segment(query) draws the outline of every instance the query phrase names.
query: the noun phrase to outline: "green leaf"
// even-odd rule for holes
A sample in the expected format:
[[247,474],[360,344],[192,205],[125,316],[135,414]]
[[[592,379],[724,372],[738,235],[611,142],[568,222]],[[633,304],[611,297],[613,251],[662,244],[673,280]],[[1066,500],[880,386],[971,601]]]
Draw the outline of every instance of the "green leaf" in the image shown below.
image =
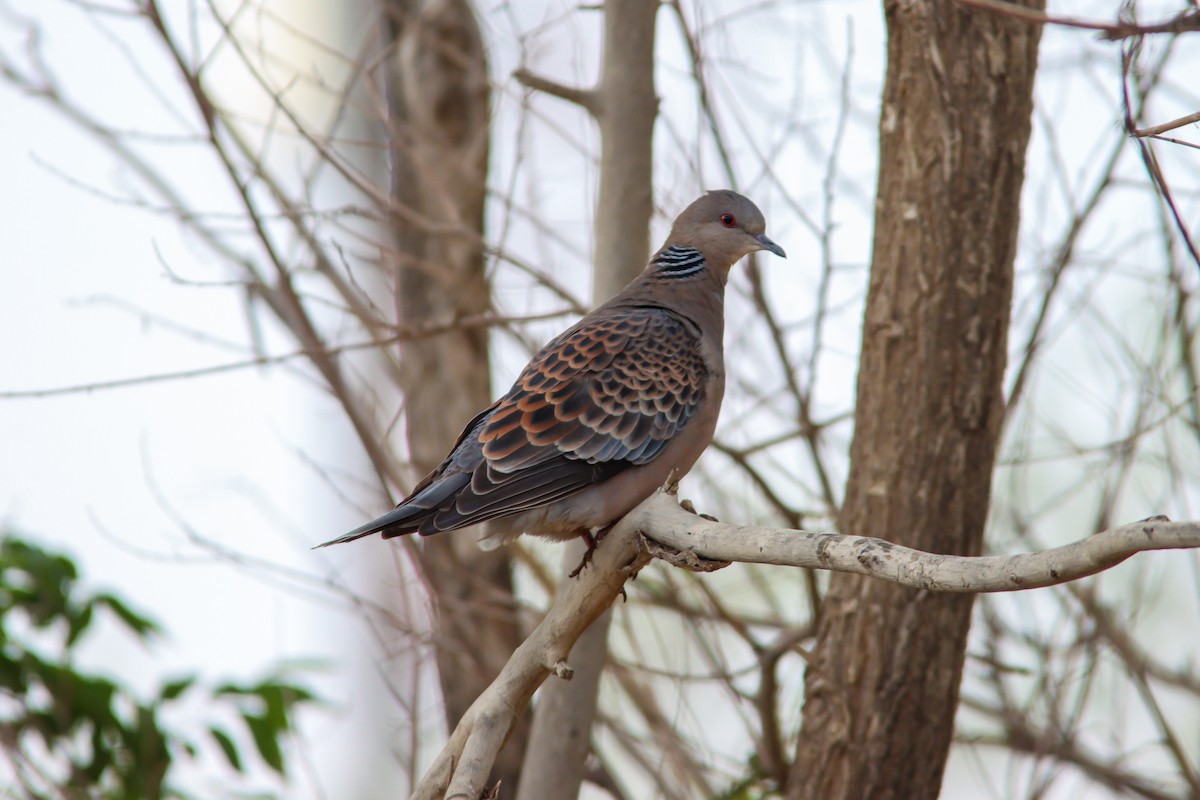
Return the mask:
[[94,604],[106,606],[132,631],[144,640],[153,635],[162,633],[161,627],[153,620],[134,611],[120,599],[110,594],[105,593],[96,595],[92,600]]
[[265,720],[276,736],[284,734],[289,730],[288,711],[288,703],[283,690],[277,684],[265,684],[260,686],[258,694],[264,701],[266,708]]
[[279,731],[268,721],[266,717],[248,714],[242,715],[251,733],[258,751],[264,762],[282,776],[284,772],[283,755],[277,738]]
[[120,689],[116,684],[106,678],[81,674],[69,668],[60,671],[60,688],[54,697],[55,704],[71,714],[72,718],[79,720],[89,720],[103,726],[114,725],[118,723],[113,710],[113,697],[119,693]]
[[231,737],[221,729],[214,726],[209,729],[210,734],[220,747],[226,759],[235,770],[240,773],[244,772],[239,752]]
[[70,649],[91,624],[93,617],[93,606],[89,604],[84,607],[79,613],[68,615],[68,633],[66,641],[66,647]]
[[[19,651],[10,653],[10,648],[2,648],[0,652],[0,688],[13,695],[23,695],[28,689],[27,675],[20,662]],[[12,651],[18,648],[11,648]]]
[[164,701],[168,701],[175,700],[195,684],[196,676],[192,675],[186,675],[166,683],[162,688],[159,695],[160,699]]
[[76,576],[76,568],[69,559],[8,535],[0,543],[0,571],[10,597],[10,608],[21,608],[35,627],[44,628],[72,615],[75,611],[69,607],[69,600]]
[[[112,593],[89,594],[77,582],[77,570],[71,559],[9,536],[0,538],[0,693],[13,700],[11,713],[3,718],[8,731],[23,747],[37,743],[38,752],[46,753],[44,768],[62,776],[75,787],[89,787],[83,796],[119,800],[184,797],[169,781],[174,765],[204,756],[194,739],[163,726],[159,714],[186,694],[208,702],[215,714],[237,713],[244,721],[263,762],[281,776],[285,775],[284,752],[297,706],[318,700],[311,691],[288,682],[287,675],[307,673],[306,669],[281,665],[268,678],[244,684],[227,683],[213,691],[193,674],[174,675],[161,684],[157,695],[146,704],[122,679],[80,670],[73,658],[74,648],[93,627],[97,606],[109,610],[127,632],[141,644],[162,630],[154,620]],[[242,751],[228,730],[201,722],[195,730],[211,736],[237,774],[247,775],[248,743]],[[25,640],[33,629],[41,629],[35,636],[36,645]]]
[[130,783],[136,782],[139,797],[155,798],[160,797],[163,780],[171,765],[171,755],[166,737],[159,724],[155,707],[138,706],[135,726],[126,732],[128,748],[133,759],[130,771]]

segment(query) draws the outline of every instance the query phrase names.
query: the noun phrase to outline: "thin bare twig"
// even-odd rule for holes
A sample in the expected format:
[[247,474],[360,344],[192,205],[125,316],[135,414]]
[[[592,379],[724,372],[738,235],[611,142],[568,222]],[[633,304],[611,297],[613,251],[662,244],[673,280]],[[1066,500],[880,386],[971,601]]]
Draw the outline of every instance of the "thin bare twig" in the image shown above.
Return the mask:
[[956,0],[959,4],[1042,25],[1054,25],[1099,31],[1103,39],[1116,41],[1132,37],[1163,33],[1175,34],[1200,30],[1200,13],[1186,11],[1164,22],[1141,25],[1130,22],[1102,22],[1049,14],[1004,0]]
[[1137,137],[1157,137],[1161,134],[1171,130],[1195,123],[1200,122],[1200,111],[1198,111],[1174,120],[1145,128],[1135,129],[1129,132],[1131,135]]

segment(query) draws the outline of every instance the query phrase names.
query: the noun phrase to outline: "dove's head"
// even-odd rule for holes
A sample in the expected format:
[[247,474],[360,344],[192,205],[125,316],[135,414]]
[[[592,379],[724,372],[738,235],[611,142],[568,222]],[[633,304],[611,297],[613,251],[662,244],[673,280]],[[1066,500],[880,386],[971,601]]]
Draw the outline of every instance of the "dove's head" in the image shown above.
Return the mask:
[[724,274],[741,258],[756,251],[765,250],[786,258],[783,249],[765,235],[766,224],[762,213],[748,198],[729,190],[709,191],[686,208],[675,221],[667,241],[667,247],[673,246],[698,249],[703,255],[708,267]]

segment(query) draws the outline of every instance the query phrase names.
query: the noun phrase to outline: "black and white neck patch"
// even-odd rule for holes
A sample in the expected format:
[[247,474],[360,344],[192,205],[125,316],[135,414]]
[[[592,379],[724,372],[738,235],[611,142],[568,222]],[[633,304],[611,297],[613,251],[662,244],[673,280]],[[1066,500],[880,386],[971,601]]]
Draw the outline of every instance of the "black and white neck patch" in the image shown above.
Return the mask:
[[676,245],[671,245],[655,258],[655,263],[660,266],[659,273],[674,277],[678,277],[693,274],[703,269],[705,265],[703,254],[699,251],[693,248]]

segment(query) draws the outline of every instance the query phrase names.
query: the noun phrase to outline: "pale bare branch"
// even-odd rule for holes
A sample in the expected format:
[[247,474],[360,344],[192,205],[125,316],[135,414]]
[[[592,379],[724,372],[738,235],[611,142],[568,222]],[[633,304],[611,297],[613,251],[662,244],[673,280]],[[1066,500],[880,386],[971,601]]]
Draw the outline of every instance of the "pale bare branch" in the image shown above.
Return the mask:
[[670,491],[659,491],[628,514],[600,544],[589,567],[561,591],[544,619],[513,655],[498,677],[464,716],[412,797],[417,798],[474,798],[480,796],[497,753],[538,686],[552,673],[570,678],[566,658],[579,635],[623,593],[623,587],[650,559],[640,542],[643,536],[706,559],[777,564],[860,574],[915,588],[937,592],[995,592],[1024,590],[1065,583],[1110,568],[1136,553],[1164,549],[1200,548],[1200,522],[1174,522],[1158,517],[1105,530],[1077,543],[1030,554],[970,557],[925,553],[869,537],[723,524],[684,511]]
[[733,561],[794,566],[866,575],[915,588],[941,592],[983,593],[1024,590],[1060,584],[1098,573],[1141,551],[1200,548],[1200,522],[1171,522],[1162,516],[1105,530],[1079,542],[1036,553],[1002,556],[960,556],[926,553],[871,537],[725,524],[689,514],[669,497],[658,493],[637,508],[625,519],[649,538],[711,561]]

